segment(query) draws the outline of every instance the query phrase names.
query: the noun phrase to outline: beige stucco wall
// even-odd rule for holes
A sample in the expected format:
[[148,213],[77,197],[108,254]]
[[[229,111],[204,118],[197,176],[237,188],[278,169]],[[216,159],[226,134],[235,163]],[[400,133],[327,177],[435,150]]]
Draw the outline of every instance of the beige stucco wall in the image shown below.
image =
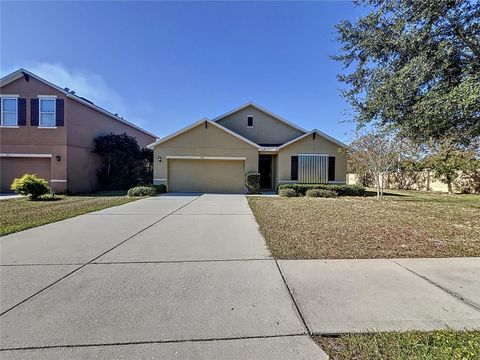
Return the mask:
[[324,154],[336,157],[335,174],[335,182],[346,182],[346,174],[347,166],[346,155],[340,151],[340,147],[336,144],[324,138],[317,134],[313,140],[313,134],[289,145],[284,148],[280,149],[278,156],[278,183],[291,182],[291,156],[295,156],[299,154]]
[[[258,148],[245,142],[209,123],[205,128],[205,123],[202,123],[197,126],[161,144],[154,147],[154,181],[157,185],[162,183],[168,185],[167,181],[168,177],[168,156],[198,156],[231,157],[246,157],[244,172],[251,171],[258,171]],[[161,156],[161,161],[158,160]]]
[[[248,106],[218,121],[219,124],[258,144],[282,144],[291,140],[303,134],[303,132],[290,126],[259,110],[251,106]],[[247,128],[247,115],[254,115],[254,124],[253,128]]]

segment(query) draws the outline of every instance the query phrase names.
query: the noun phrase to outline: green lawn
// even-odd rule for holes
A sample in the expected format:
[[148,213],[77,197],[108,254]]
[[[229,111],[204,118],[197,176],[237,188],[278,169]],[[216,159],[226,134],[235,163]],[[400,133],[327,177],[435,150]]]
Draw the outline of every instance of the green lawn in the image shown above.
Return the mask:
[[409,191],[388,191],[383,201],[378,201],[373,196],[362,197],[314,198],[286,198],[262,196],[248,197],[249,202],[273,256],[284,259],[341,258],[435,257],[468,256],[480,256],[480,195],[454,195]]
[[139,199],[126,197],[124,194],[120,195],[117,193],[107,193],[98,195],[82,196],[57,196],[53,199],[35,201],[31,201],[26,198],[16,198],[0,201],[0,236],[72,217],[86,213],[124,204]]
[[385,360],[410,360],[414,359],[423,360],[469,360],[480,359],[480,331],[472,331],[468,332],[448,330],[430,332],[422,332],[414,331],[402,333],[383,333],[363,334],[345,335],[337,337],[314,337],[314,339],[333,360],[368,360],[372,359]]

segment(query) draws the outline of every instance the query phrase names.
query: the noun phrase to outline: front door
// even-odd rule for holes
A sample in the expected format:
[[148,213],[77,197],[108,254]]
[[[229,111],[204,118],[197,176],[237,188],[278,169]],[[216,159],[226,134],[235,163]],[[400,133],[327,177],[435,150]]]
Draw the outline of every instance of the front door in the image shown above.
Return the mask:
[[259,164],[260,184],[260,188],[263,189],[272,189],[272,155],[259,155]]

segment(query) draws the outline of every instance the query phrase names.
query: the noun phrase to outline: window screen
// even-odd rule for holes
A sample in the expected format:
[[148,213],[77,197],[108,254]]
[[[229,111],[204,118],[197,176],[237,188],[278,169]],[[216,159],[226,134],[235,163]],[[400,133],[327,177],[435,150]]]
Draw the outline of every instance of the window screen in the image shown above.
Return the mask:
[[298,178],[299,182],[304,183],[326,183],[328,174],[327,175],[328,163],[328,156],[315,154],[310,154],[306,155],[299,155],[298,162]]

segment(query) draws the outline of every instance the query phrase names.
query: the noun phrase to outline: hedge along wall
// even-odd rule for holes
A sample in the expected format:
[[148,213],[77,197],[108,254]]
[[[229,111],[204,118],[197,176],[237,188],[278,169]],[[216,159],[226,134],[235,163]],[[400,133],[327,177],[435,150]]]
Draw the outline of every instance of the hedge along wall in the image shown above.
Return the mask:
[[283,189],[291,189],[295,191],[298,196],[305,196],[307,190],[314,189],[319,189],[330,190],[336,192],[338,196],[364,196],[366,192],[365,187],[358,185],[344,185],[322,184],[283,184],[278,186],[278,190]]
[[[431,191],[448,193],[448,187],[446,183],[434,178],[433,174],[427,170],[422,171],[400,172],[390,172],[385,176],[384,185],[385,189],[397,189],[410,190]],[[455,192],[464,193],[480,193],[480,169],[474,174],[466,174],[459,172],[457,177],[454,181],[453,184]],[[349,173],[351,174],[347,174],[347,185],[360,184],[366,180],[364,185],[374,187],[373,179],[360,179],[357,174]]]

